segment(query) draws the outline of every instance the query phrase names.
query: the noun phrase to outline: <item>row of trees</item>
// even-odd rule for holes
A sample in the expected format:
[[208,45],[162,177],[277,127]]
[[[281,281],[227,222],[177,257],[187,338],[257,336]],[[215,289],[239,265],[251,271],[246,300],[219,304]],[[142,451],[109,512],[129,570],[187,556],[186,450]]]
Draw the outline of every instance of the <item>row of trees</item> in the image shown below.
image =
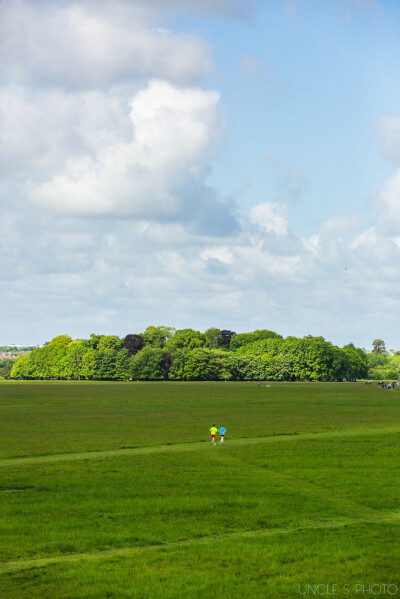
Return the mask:
[[365,352],[351,344],[339,349],[321,337],[285,338],[271,330],[260,330],[239,334],[230,331],[211,328],[202,333],[191,329],[176,330],[170,327],[158,327],[150,326],[141,334],[129,334],[123,339],[113,335],[105,336],[92,334],[88,340],[73,340],[67,335],[58,336],[41,348],[37,348],[17,359],[11,371],[11,379],[131,380],[245,380],[330,381],[360,378],[367,376],[367,356]]
[[396,352],[393,356],[386,353],[374,353],[368,354],[368,377],[375,380],[396,380],[400,379],[400,352]]

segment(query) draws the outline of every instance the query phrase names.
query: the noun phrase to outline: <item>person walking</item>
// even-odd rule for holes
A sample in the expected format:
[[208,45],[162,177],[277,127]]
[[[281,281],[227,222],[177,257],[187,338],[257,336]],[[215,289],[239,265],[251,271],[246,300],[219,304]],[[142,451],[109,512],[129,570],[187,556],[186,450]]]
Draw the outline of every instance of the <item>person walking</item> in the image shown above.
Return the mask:
[[212,439],[211,438],[210,444],[216,445],[215,444],[215,436],[218,430],[215,426],[215,424],[214,423],[210,429],[210,431]]
[[218,430],[219,433],[220,431],[220,444],[223,444],[224,442],[224,437],[226,430],[227,429],[223,426],[221,426]]

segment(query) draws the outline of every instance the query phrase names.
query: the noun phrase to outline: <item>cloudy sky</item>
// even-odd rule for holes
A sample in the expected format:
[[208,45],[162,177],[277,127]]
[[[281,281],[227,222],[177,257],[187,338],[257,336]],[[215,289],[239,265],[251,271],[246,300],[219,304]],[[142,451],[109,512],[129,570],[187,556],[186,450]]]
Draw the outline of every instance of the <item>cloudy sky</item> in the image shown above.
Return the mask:
[[0,343],[39,344],[65,332],[78,339],[96,333],[124,335],[143,331],[148,324],[204,329],[213,326],[241,332],[266,327],[285,335],[322,335],[339,346],[349,342],[370,349],[373,338],[383,338],[388,348],[400,349],[400,5],[396,0],[81,0],[0,0],[0,280],[2,304]]

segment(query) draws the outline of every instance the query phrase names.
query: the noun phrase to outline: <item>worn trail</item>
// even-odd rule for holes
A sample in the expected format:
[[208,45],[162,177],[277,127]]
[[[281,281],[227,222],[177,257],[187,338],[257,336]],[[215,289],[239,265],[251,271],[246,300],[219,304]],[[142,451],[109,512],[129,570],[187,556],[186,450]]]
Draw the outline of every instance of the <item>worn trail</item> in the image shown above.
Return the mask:
[[[53,463],[64,461],[103,459],[107,458],[164,453],[176,453],[194,451],[202,449],[216,450],[220,448],[209,448],[209,442],[199,442],[148,446],[100,451],[92,451],[34,456],[0,459],[0,468],[5,467],[34,464]],[[328,431],[312,433],[298,433],[266,436],[264,437],[248,438],[228,439],[221,450],[228,450],[229,446],[236,447],[269,443],[286,442],[302,440],[332,439],[346,437],[400,433],[400,426],[392,427],[360,429],[345,429],[334,431]]]
[[375,516],[363,517],[358,518],[348,517],[322,521],[312,521],[299,525],[278,528],[241,531],[229,533],[223,535],[188,539],[174,542],[155,544],[146,546],[118,548],[107,550],[73,554],[66,554],[49,557],[13,561],[0,563],[0,575],[20,571],[65,563],[74,563],[86,560],[114,558],[131,556],[145,551],[170,550],[178,548],[211,544],[233,539],[262,538],[311,530],[317,530],[332,529],[368,523],[400,522],[400,512],[377,512]]

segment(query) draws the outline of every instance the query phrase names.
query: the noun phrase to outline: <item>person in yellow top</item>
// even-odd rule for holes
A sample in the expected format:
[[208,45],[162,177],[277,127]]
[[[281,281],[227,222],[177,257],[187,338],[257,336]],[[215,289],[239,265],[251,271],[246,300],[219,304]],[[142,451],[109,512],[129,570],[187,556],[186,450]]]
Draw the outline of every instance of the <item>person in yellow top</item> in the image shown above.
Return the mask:
[[215,446],[215,436],[218,430],[215,425],[214,423],[210,429],[210,431],[212,439],[211,438],[210,444],[214,444]]

